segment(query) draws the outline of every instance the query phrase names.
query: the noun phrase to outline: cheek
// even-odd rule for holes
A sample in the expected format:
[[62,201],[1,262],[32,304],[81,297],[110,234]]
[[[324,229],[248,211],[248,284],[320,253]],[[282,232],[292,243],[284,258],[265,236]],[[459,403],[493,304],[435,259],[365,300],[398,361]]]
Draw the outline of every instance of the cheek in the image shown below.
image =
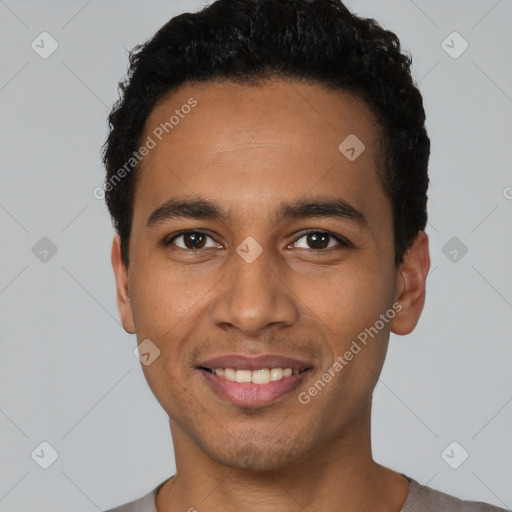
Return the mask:
[[386,354],[388,344],[390,320],[383,322],[380,315],[391,309],[388,300],[389,291],[385,279],[377,273],[366,271],[359,274],[355,270],[345,275],[330,279],[325,286],[323,293],[319,293],[315,300],[311,300],[313,314],[322,321],[317,323],[326,335],[328,345],[327,350],[330,354],[321,373],[334,373],[328,385],[329,392],[325,393],[319,402],[319,407],[324,399],[325,410],[336,410],[339,418],[345,418],[356,410],[359,404],[366,403],[378,379]]
[[363,266],[349,265],[337,272],[332,272],[327,279],[321,280],[321,285],[302,290],[301,297],[308,307],[326,328],[327,334],[334,339],[340,340],[342,344],[348,343],[366,328],[374,325],[380,314],[385,312],[390,307],[389,300],[389,284],[387,279],[378,271],[376,266],[369,265]]
[[138,343],[149,338],[161,352],[153,364],[143,367],[148,383],[156,395],[159,389],[172,399],[171,390],[178,391],[181,387],[178,382],[189,379],[192,375],[188,375],[192,358],[190,351],[194,345],[191,341],[199,326],[201,321],[208,317],[209,293],[217,280],[209,281],[204,276],[198,280],[187,269],[176,269],[162,268],[155,264],[148,264],[144,270],[137,273],[137,278],[133,280],[131,292],[134,317]]
[[176,415],[180,417],[186,416],[193,417],[194,411],[196,415],[198,407],[196,401],[188,391],[186,385],[183,385],[183,377],[177,372],[172,370],[176,367],[175,363],[169,361],[169,352],[162,352],[160,356],[151,365],[147,366],[142,365],[144,376],[148,385],[156,399],[164,410],[174,419]]
[[186,270],[176,269],[160,269],[155,266],[137,274],[137,278],[133,281],[131,290],[132,304],[138,336],[153,337],[157,338],[170,331],[188,316],[201,308],[205,301],[202,299],[208,290],[207,286],[199,281],[192,279]]

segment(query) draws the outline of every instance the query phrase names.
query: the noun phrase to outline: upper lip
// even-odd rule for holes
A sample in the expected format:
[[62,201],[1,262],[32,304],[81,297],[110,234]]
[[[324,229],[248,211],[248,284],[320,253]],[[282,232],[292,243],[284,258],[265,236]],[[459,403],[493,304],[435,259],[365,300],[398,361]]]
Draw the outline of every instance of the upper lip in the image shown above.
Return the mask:
[[256,370],[266,368],[289,368],[301,371],[311,368],[312,364],[309,362],[295,358],[284,356],[267,354],[255,356],[250,356],[238,354],[231,354],[211,358],[200,362],[198,366],[210,369],[221,368],[231,368],[245,370]]

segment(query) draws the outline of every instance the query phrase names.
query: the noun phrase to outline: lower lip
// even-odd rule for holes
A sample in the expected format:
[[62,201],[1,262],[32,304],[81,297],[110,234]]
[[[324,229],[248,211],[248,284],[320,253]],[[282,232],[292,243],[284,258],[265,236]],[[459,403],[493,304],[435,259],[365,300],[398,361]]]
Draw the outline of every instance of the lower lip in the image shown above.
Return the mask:
[[296,375],[294,375],[264,384],[244,383],[234,382],[218,376],[204,369],[200,369],[200,372],[216,392],[236,405],[254,407],[269,404],[298,388],[306,377],[310,370],[306,370]]

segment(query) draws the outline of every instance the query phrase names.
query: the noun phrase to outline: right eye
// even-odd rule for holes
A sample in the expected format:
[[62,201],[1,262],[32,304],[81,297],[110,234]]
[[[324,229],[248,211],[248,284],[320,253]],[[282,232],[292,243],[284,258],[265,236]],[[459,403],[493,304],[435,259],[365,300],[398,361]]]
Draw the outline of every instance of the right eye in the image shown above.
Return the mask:
[[[180,249],[185,250],[191,250],[193,251],[205,248],[215,248],[219,248],[219,244],[213,240],[211,236],[201,231],[192,231],[188,230],[177,234],[168,239],[165,246],[174,245]],[[207,246],[205,247],[206,241],[208,238],[213,241],[213,245]],[[181,245],[175,241],[182,239]]]

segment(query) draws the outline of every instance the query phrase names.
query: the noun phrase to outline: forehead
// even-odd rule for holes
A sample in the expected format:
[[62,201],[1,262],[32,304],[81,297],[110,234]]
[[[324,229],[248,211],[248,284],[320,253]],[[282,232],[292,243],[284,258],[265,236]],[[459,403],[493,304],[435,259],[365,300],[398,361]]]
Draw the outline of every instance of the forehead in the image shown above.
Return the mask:
[[364,102],[345,92],[329,90],[321,86],[289,81],[272,81],[259,86],[240,85],[229,82],[187,85],[166,95],[153,110],[146,123],[142,143],[151,140],[152,148],[142,160],[133,210],[154,208],[174,196],[207,197],[233,210],[266,213],[259,208],[313,196],[335,196],[347,200],[354,206],[378,217],[389,213],[389,206],[377,175],[380,155],[379,142],[380,129],[373,115]]

